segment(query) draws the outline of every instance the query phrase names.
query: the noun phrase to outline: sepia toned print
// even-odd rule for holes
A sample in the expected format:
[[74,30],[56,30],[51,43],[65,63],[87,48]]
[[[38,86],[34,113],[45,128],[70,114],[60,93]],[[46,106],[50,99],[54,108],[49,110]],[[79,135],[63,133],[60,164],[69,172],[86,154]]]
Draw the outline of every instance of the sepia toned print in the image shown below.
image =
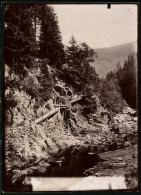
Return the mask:
[[137,5],[133,4],[86,4],[48,4],[37,2],[39,3],[8,3],[4,4],[4,30],[3,34],[4,84],[4,170],[3,192],[12,192],[55,191],[118,190],[138,191],[138,164],[137,157],[138,139],[137,122],[138,118],[137,113]]

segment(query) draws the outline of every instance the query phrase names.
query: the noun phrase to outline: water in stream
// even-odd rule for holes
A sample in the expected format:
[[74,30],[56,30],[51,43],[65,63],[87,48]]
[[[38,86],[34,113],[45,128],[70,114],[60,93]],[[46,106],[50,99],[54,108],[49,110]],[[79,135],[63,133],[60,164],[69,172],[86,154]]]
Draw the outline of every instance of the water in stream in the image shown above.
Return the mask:
[[110,190],[108,189],[115,190],[126,190],[126,186],[125,179],[123,176],[102,177],[89,176],[89,177],[48,177],[33,177],[31,178],[32,190],[35,191],[67,191],[92,190]]
[[[114,152],[105,153],[101,156],[103,157],[102,159],[98,154],[94,153],[90,153],[90,152],[89,148],[83,147],[72,147],[63,151],[59,156],[63,157],[61,158],[59,157],[51,163],[47,173],[44,177],[34,177],[36,176],[31,177],[31,183],[33,192],[34,191],[77,191],[82,190],[80,191],[91,190],[126,190],[127,188],[125,180],[125,178],[122,173],[119,172],[118,177],[114,172],[114,171],[119,169],[115,169],[115,164],[114,166],[110,164],[113,168],[114,169],[108,168],[112,171],[113,169],[112,175],[108,174],[110,173],[105,172],[105,176],[96,176],[98,177],[91,175],[86,177],[84,173],[85,171],[91,167],[94,167],[101,163],[108,163],[109,161],[108,162],[103,159],[105,155],[109,158],[113,157],[114,155],[120,159],[124,158],[123,155],[126,156],[124,153],[130,152],[128,151],[122,150],[112,151]],[[105,164],[103,164],[102,169],[103,171],[107,171],[105,169]],[[45,176],[47,175],[48,177]]]

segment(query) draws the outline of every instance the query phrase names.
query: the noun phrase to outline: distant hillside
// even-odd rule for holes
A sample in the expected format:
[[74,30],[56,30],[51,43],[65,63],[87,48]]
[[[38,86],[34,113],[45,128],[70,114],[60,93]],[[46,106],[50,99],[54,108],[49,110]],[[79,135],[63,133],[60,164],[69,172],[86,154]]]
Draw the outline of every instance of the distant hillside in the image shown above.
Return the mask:
[[96,49],[95,50],[97,53],[98,57],[92,65],[96,68],[96,72],[98,73],[100,77],[105,77],[108,72],[112,70],[116,70],[116,66],[119,61],[122,66],[124,62],[127,59],[129,54],[133,52],[137,52],[137,43],[135,42],[131,42],[133,43],[130,43],[113,47],[108,48],[104,48]]

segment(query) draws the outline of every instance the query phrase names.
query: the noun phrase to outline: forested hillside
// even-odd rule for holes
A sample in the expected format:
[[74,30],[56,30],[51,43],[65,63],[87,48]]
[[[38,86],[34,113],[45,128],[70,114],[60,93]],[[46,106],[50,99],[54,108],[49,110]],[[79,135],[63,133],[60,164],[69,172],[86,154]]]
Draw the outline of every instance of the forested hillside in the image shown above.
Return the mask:
[[125,60],[124,64],[121,66],[119,66],[116,72],[110,71],[107,75],[106,77],[108,81],[112,80],[113,82],[117,82],[119,87],[120,87],[121,93],[123,97],[131,107],[137,109],[137,60],[136,62],[137,57],[135,53],[129,55],[127,60]]
[[97,51],[98,56],[93,64],[93,65],[96,69],[97,72],[100,76],[101,77],[105,78],[106,74],[111,71],[117,71],[117,70],[119,67],[120,64],[122,66],[126,58],[127,60],[128,56],[128,55],[134,52],[137,53],[137,43],[135,42],[127,44],[116,46],[115,47],[105,48],[95,49],[96,53]]
[[[84,176],[85,170],[97,165],[101,158],[101,153],[125,148],[133,154],[135,163],[131,163],[132,155],[128,156],[125,160],[121,169],[122,174],[126,176],[127,189],[137,188],[137,163],[135,159],[137,157],[136,150],[132,150],[137,143],[136,92],[136,55],[131,52],[128,53],[129,57],[124,59],[125,61],[123,65],[118,67],[117,73],[110,72],[105,79],[101,78],[92,64],[97,63],[98,50],[91,49],[84,41],[80,45],[72,34],[70,38],[69,46],[64,48],[58,22],[58,18],[51,6],[44,4],[26,4],[18,3],[16,4],[6,4],[4,10],[4,45],[3,49],[4,53],[4,60],[5,78],[4,85],[5,89],[4,106],[4,129],[5,145],[4,150],[5,156],[4,191],[14,191],[18,188],[27,191],[25,187],[31,183],[30,177],[35,176],[68,176]],[[129,180],[128,177],[133,177],[134,183]],[[112,164],[112,170],[118,169]],[[96,175],[94,169],[91,174]],[[129,165],[132,171],[128,171]],[[102,71],[106,71],[104,66]],[[93,155],[88,155],[93,151]],[[62,167],[60,165],[61,161]]]

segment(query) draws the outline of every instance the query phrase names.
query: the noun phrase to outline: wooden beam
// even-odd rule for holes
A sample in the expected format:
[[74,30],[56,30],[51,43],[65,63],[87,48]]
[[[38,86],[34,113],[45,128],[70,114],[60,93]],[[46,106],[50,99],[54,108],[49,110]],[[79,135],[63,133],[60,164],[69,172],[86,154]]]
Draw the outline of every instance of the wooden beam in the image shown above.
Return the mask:
[[80,98],[77,98],[71,101],[71,103],[73,103],[78,101],[82,99],[82,97],[78,97]]
[[60,108],[56,108],[54,109],[48,113],[39,118],[35,120],[35,123],[38,124],[44,120],[48,118],[59,111]]

